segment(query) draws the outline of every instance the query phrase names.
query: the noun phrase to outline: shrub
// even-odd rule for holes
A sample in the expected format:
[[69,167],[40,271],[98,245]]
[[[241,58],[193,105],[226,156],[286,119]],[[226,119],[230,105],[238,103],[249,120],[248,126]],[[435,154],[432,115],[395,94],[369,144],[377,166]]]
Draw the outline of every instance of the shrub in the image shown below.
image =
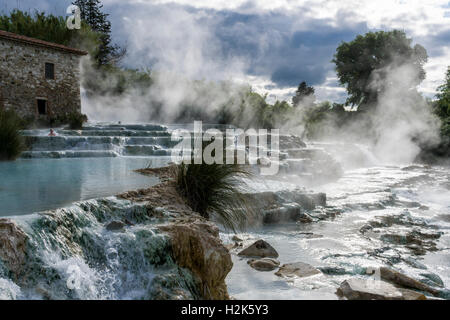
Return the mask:
[[209,219],[212,217],[220,223],[226,228],[235,231],[245,227],[248,216],[252,214],[253,210],[249,205],[249,198],[238,191],[239,177],[247,177],[251,175],[243,166],[238,165],[216,164],[185,164],[183,163],[178,166],[176,176],[176,181],[178,192],[186,199],[189,206],[195,211],[205,218]]
[[86,115],[79,113],[75,112],[70,114],[67,116],[67,121],[69,125],[69,128],[73,130],[81,130],[83,126],[83,125],[88,119]]
[[13,160],[17,158],[25,148],[23,138],[21,135],[20,131],[22,128],[22,120],[16,115],[14,111],[10,110],[0,110],[0,160]]

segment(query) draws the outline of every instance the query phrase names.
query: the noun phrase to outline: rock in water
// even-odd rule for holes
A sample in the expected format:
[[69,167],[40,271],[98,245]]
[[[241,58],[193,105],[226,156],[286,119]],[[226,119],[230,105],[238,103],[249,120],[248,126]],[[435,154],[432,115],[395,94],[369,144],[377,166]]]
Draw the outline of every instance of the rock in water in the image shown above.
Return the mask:
[[337,294],[345,297],[350,300],[404,300],[402,292],[391,284],[387,282],[378,280],[368,279],[359,279],[356,278],[343,281],[338,290]]
[[270,244],[263,240],[259,240],[254,243],[245,249],[238,253],[238,256],[253,257],[263,257],[261,258],[267,257],[276,258],[280,255],[278,253]]
[[25,265],[27,244],[28,238],[26,234],[12,221],[8,219],[0,219],[0,258],[5,264],[9,271],[15,275],[15,277],[19,277],[22,272]]
[[235,234],[232,238],[233,241],[238,242],[242,242],[243,240],[239,237],[236,235]]
[[398,290],[402,293],[404,301],[405,300],[427,300],[426,296],[421,293],[411,290],[402,288],[398,288]]
[[308,264],[300,262],[296,262],[298,263],[285,264],[274,274],[281,277],[307,277],[322,273],[319,270]]
[[252,259],[248,261],[249,265],[256,270],[261,271],[271,271],[279,267],[280,263],[278,260],[269,258],[263,258],[261,259]]
[[233,265],[229,252],[223,245],[219,237],[219,229],[211,223],[198,220],[191,222],[184,222],[159,226],[159,229],[169,234],[171,239],[172,249],[172,255],[179,267],[188,269],[196,276],[201,294],[201,298],[207,300],[225,300],[229,299],[225,279],[227,275],[231,270]]
[[385,267],[380,267],[380,273],[381,279],[402,287],[416,289],[430,293],[436,296],[439,295],[439,291],[435,289],[412,278],[398,272]]
[[126,225],[126,224],[120,221],[111,221],[106,227],[107,230],[110,231],[123,231],[123,230]]

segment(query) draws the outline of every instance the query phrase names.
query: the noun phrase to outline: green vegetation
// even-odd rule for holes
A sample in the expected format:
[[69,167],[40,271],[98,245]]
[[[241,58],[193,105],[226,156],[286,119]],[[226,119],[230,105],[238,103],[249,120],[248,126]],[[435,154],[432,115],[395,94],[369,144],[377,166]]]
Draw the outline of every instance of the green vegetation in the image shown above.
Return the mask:
[[292,99],[292,105],[296,107],[300,104],[305,102],[307,103],[312,100],[315,100],[314,94],[316,90],[312,87],[307,85],[308,84],[304,81],[299,84],[298,88],[295,93],[295,94]]
[[[378,98],[390,84],[386,79],[388,73],[390,68],[397,68],[403,66],[409,66],[415,70],[415,74],[413,83],[409,83],[411,87],[417,86],[425,77],[425,72],[422,66],[427,62],[428,56],[425,48],[418,44],[411,48],[412,39],[406,37],[405,32],[397,30],[386,32],[382,31],[376,32],[370,32],[364,35],[359,35],[352,41],[348,43],[344,42],[340,44],[332,61],[336,64],[336,70],[340,83],[346,87],[349,97],[347,100],[347,104],[358,107],[361,111],[369,109],[378,103]],[[377,87],[371,85],[373,80],[373,73],[376,69],[378,72]],[[406,83],[411,79],[405,79]]]
[[32,15],[26,12],[15,10],[8,15],[4,15],[0,16],[0,30],[6,31],[30,37],[46,41],[73,47],[83,50],[86,50],[95,55],[100,39],[100,35],[92,30],[86,23],[82,23],[81,30],[69,30],[66,25],[66,19],[63,17],[57,17],[51,14],[46,14],[43,12],[36,12]]
[[52,127],[56,127],[66,125],[68,125],[70,130],[81,130],[82,128],[84,123],[88,121],[88,119],[86,115],[78,112],[71,112],[71,113],[60,115],[52,116],[49,121],[50,126]]
[[82,21],[90,27],[95,32],[99,35],[99,44],[98,49],[94,56],[95,60],[99,66],[114,64],[122,58],[126,51],[116,45],[111,44],[111,24],[108,18],[108,14],[103,13],[101,10],[103,6],[99,0],[77,0],[72,3],[80,8]]
[[86,115],[76,112],[72,113],[71,113],[66,117],[68,118],[69,128],[73,130],[81,130],[83,126],[84,123],[87,122],[88,119]]
[[239,165],[213,164],[208,165],[203,162],[203,164],[180,164],[177,169],[176,182],[178,192],[184,197],[191,208],[202,216],[207,219],[214,218],[225,227],[234,231],[244,229],[248,216],[252,213],[252,209],[248,205],[247,197],[238,191],[239,184],[238,177],[247,177],[251,174],[244,167]]
[[438,100],[434,105],[434,109],[436,113],[440,118],[442,122],[442,127],[441,132],[444,137],[450,138],[450,67],[449,67],[446,74],[446,78],[445,83],[438,88],[438,92],[437,96]]
[[22,121],[13,111],[0,109],[0,161],[9,160],[13,160],[17,158],[24,149],[24,145],[23,138],[20,133],[23,125]]

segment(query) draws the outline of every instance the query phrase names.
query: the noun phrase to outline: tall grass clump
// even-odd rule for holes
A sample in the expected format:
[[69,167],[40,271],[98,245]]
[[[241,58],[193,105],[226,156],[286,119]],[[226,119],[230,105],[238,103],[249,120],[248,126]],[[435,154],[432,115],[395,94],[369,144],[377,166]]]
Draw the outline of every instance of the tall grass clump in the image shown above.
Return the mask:
[[4,110],[0,109],[0,161],[11,160],[15,160],[21,153],[25,147],[23,139],[20,132],[22,128],[22,120],[18,117],[14,111],[10,110]]
[[240,192],[239,187],[241,177],[248,177],[252,174],[243,166],[239,165],[217,164],[187,164],[183,163],[177,166],[176,181],[178,191],[187,201],[188,205],[206,219],[214,218],[217,222],[221,223],[224,227],[233,231],[241,230],[245,228],[248,217],[254,213],[248,197]]
[[69,125],[69,128],[73,130],[81,130],[83,126],[84,123],[87,122],[88,119],[86,115],[76,112],[72,112],[74,113],[70,113],[67,117],[67,121]]

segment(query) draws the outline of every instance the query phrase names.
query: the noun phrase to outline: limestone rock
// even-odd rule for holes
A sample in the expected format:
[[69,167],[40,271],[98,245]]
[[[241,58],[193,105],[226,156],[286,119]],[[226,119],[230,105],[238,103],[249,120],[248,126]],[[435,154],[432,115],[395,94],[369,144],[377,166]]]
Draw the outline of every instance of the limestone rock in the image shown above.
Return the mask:
[[301,212],[301,208],[298,204],[292,203],[288,203],[290,204],[286,204],[282,207],[277,208],[264,211],[264,215],[263,222],[266,224],[270,224],[289,221],[298,221],[307,217],[310,219],[309,222],[312,222],[312,218],[305,213]]
[[274,274],[281,277],[302,277],[300,278],[312,276],[320,273],[322,272],[308,264],[300,262],[295,263],[285,264]]
[[195,220],[159,226],[159,229],[169,234],[171,238],[172,250],[172,255],[177,264],[182,268],[190,270],[196,277],[199,283],[199,290],[202,296],[201,298],[207,300],[225,300],[229,299],[225,279],[227,275],[231,270],[233,264],[229,252],[223,245],[219,237],[219,230],[214,224],[200,220]]
[[123,231],[123,230],[126,225],[126,224],[120,221],[113,221],[108,224],[107,223],[106,229],[109,231]]
[[345,297],[350,300],[403,300],[403,296],[402,292],[391,284],[387,282],[378,280],[368,279],[363,279],[355,278],[343,281],[338,290],[337,294]]
[[278,253],[270,244],[263,240],[259,240],[254,243],[237,254],[240,256],[251,257],[263,257],[261,258],[267,257],[276,258],[280,255]]
[[247,262],[250,266],[256,270],[261,271],[271,271],[279,267],[280,263],[278,260],[269,258],[263,258],[261,259],[252,259]]
[[232,238],[233,241],[238,242],[242,242],[243,240],[239,237],[236,235],[235,234]]
[[436,296],[439,295],[439,291],[410,277],[388,268],[382,267],[380,269],[380,273],[381,279],[402,287],[407,288],[417,289],[418,290],[427,292],[432,294]]
[[411,290],[402,288],[398,288],[398,290],[402,293],[403,299],[404,300],[427,300],[426,296],[421,293]]
[[14,222],[8,219],[0,219],[0,258],[9,270],[17,277],[22,273],[26,258],[26,251],[28,238],[24,231],[17,226]]

